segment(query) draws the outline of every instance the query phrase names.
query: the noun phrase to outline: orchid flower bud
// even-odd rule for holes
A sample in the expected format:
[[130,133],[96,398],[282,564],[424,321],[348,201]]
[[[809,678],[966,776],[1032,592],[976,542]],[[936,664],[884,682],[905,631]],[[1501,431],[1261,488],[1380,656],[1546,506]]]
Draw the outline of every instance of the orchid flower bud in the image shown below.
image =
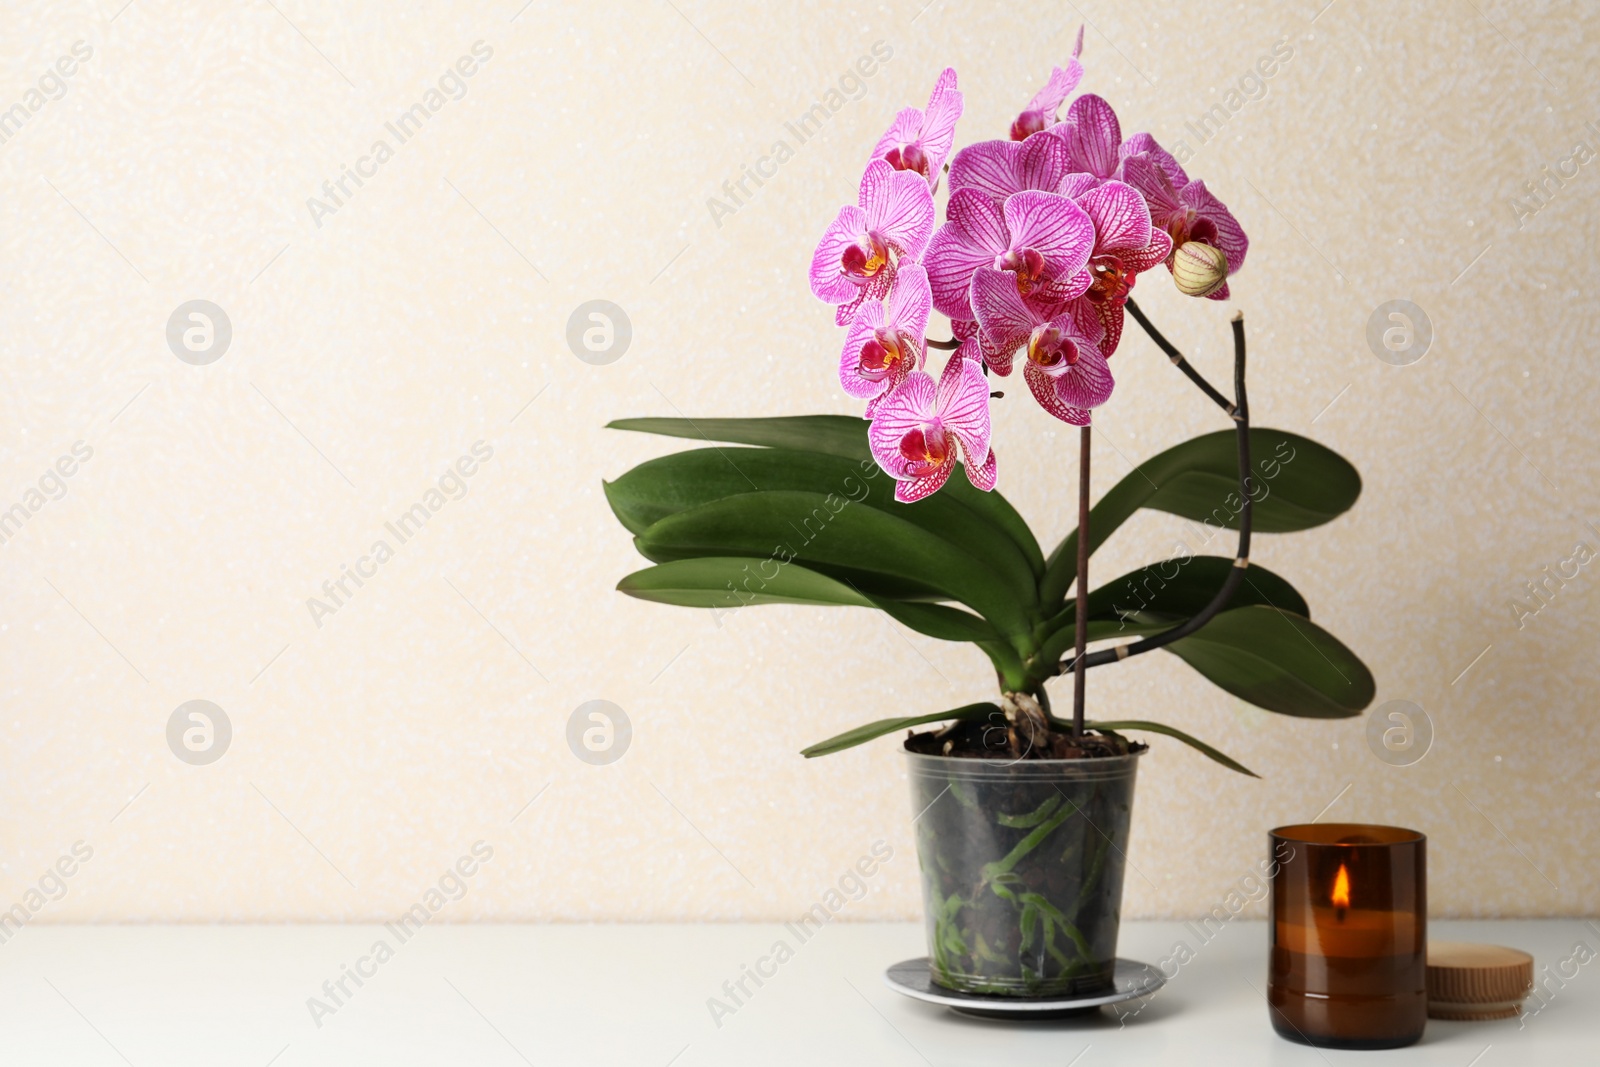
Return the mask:
[[1215,292],[1226,283],[1228,272],[1227,257],[1221,249],[1198,241],[1187,241],[1178,248],[1174,256],[1172,271],[1176,286],[1180,292],[1193,297],[1205,297]]

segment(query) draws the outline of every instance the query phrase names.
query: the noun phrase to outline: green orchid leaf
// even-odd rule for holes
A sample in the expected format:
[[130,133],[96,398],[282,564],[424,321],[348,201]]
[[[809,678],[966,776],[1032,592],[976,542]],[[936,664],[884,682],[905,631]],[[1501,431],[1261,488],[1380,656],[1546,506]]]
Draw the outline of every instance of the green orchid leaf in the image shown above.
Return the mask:
[[772,448],[729,447],[696,449],[673,453],[640,463],[613,481],[603,482],[607,499],[620,522],[635,535],[663,517],[721,498],[769,490],[801,490],[834,495],[856,501],[893,495],[892,481],[887,494],[873,491],[868,478],[875,482],[882,473],[871,460],[855,460],[819,452]]
[[1086,721],[1086,727],[1104,731],[1117,731],[1134,730],[1156,733],[1175,738],[1192,747],[1209,758],[1229,769],[1256,778],[1261,777],[1242,764],[1213,747],[1174,727],[1159,723],[1139,720]]
[[[1089,524],[1091,553],[1141,507],[1167,511],[1206,525],[1208,539],[1214,531],[1238,528],[1240,506],[1236,433],[1230,430],[1195,437],[1148,459],[1105,494],[1091,510]],[[1286,431],[1257,427],[1250,430],[1253,491],[1253,531],[1261,534],[1304,530],[1330,521],[1352,507],[1361,490],[1360,476],[1349,462],[1322,444]],[[1074,578],[1077,538],[1075,530],[1050,554],[1041,588],[1041,603],[1052,606],[1062,601]]]
[[[1159,615],[1186,618],[1199,613],[1210,602],[1235,567],[1232,558],[1209,556],[1170,559],[1135,570],[1091,591],[1089,599],[1090,618],[1119,618],[1134,612],[1151,612]],[[1286,580],[1265,567],[1253,563],[1244,569],[1243,578],[1226,607],[1267,604],[1310,618],[1310,610],[1301,594]]]
[[808,759],[840,751],[900,730],[947,720],[973,721],[985,719],[991,715],[1003,713],[998,706],[986,702],[971,704],[946,711],[920,716],[884,719],[860,726],[803,749],[801,754]]
[[[997,493],[982,493],[958,476],[939,494],[910,506],[892,500],[893,482],[869,459],[865,421],[840,415],[768,419],[632,419],[612,426],[718,444],[644,462],[605,487],[608,499],[643,555],[658,564],[622,579],[620,590],[647,600],[724,610],[764,603],[874,607],[926,637],[974,643],[990,657],[1005,689],[1028,689],[1057,672],[1073,641],[1073,614],[1065,600],[1075,560],[1076,533],[1066,538],[1046,561],[1016,510]],[[1312,621],[1304,598],[1278,574],[1252,564],[1226,609],[1198,632],[1165,647],[1216,685],[1250,703],[1283,714],[1324,718],[1355,716],[1371,702],[1375,688],[1370,672],[1348,648]],[[1163,510],[1203,524],[1202,543],[1239,523],[1235,434],[1224,430],[1187,441],[1148,460],[1104,496],[1090,514],[1091,552],[1141,508]],[[1330,521],[1355,503],[1362,481],[1346,460],[1315,442],[1284,430],[1251,430],[1254,530],[1265,533],[1304,529]],[[1124,575],[1090,592],[1090,642],[1156,634],[1203,610],[1232,570],[1231,558],[1211,555],[1164,561]],[[806,749],[808,757],[839,750],[902,728],[998,712],[994,704],[976,704],[932,715],[880,720]],[[1241,774],[1252,771],[1176,728],[1130,719],[1101,726],[1166,733]],[[1058,923],[1041,913],[1039,933],[1051,939]]]
[[[1225,557],[1196,556],[1185,559],[1171,559],[1127,573],[1091,591],[1089,598],[1090,642],[1119,636],[1130,638],[1153,635],[1203,611],[1233,569],[1233,561]],[[1283,578],[1264,567],[1252,563],[1226,607],[1265,604],[1309,618],[1309,608],[1300,593]],[[1069,601],[1065,608],[1040,629],[1044,634],[1034,661],[1041,665],[1057,662],[1074,647],[1075,604]]]
[[867,420],[848,416],[815,415],[754,418],[636,418],[616,420],[606,425],[610,428],[709,442],[719,442],[820,452],[857,460],[871,460],[866,434]]
[[[900,601],[885,597],[869,597],[872,604],[902,624],[917,632],[940,640],[977,643],[1004,642],[1003,636],[985,619],[960,609],[941,604]],[[1015,650],[1010,650],[1012,659],[1018,659]]]
[[[608,427],[714,443],[720,442],[827,454],[860,462],[863,476],[870,479],[879,473],[867,447],[867,420],[846,416],[795,416],[789,417],[726,419],[645,418],[616,420]],[[951,496],[1004,530],[1027,560],[1036,577],[1044,575],[1045,561],[1038,542],[1024,520],[1000,493],[979,491],[964,478],[952,478],[936,496]]]
[[1272,607],[1253,605],[1223,611],[1194,634],[1165,647],[1219,687],[1260,708],[1288,715],[1313,718],[1343,718],[1356,716],[1369,705],[1375,693],[1375,680],[1360,659],[1335,637],[1306,618]]
[[878,608],[913,631],[941,640],[976,643],[989,656],[997,672],[1011,684],[1022,685],[1024,676],[1019,653],[983,618],[946,605],[909,602],[867,595],[854,586],[791,562],[780,566],[775,560],[744,557],[697,557],[664,563],[627,575],[616,588],[639,599],[679,606],[708,609],[718,618],[745,606],[771,604]]
[[870,460],[856,461],[817,452],[801,452],[785,448],[737,448],[699,449],[672,454],[642,463],[604,487],[609,501],[622,524],[637,535],[665,517],[718,499],[764,491],[803,491],[828,495],[838,507],[859,504],[881,510],[922,527],[989,565],[1007,579],[1013,596],[1031,606],[1037,594],[1038,575],[1027,555],[1013,541],[1004,527],[969,505],[970,496],[943,492],[911,506],[893,499],[895,483]]
[[852,582],[864,593],[875,593],[855,578],[877,575],[930,588],[973,609],[1006,635],[1025,635],[1030,629],[1027,606],[991,566],[910,521],[877,509],[850,505],[816,492],[767,491],[724,498],[662,518],[636,537],[636,543],[646,557],[658,562],[702,556],[767,556],[778,563],[794,560],[837,579]]
[[687,607],[706,608],[726,612],[754,604],[845,605],[875,608],[875,602],[849,585],[792,563],[779,567],[772,560],[744,557],[700,557],[663,563],[631,574],[619,581],[617,589],[636,598]]

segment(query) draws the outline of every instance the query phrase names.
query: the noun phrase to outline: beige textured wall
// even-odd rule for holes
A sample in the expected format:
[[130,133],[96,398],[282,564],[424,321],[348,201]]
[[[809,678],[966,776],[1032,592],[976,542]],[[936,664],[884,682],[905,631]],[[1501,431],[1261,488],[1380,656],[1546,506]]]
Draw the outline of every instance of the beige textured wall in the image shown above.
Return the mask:
[[[1190,168],[1233,206],[1255,242],[1231,304],[1247,313],[1259,422],[1314,435],[1353,459],[1367,482],[1357,510],[1323,530],[1262,540],[1254,557],[1297,582],[1320,620],[1367,658],[1384,700],[1414,700],[1432,716],[1434,749],[1409,768],[1375,759],[1361,721],[1281,720],[1228,699],[1169,656],[1153,656],[1093,676],[1093,705],[1105,714],[1164,718],[1213,741],[1267,775],[1249,782],[1161,741],[1141,772],[1125,913],[1139,917],[1206,912],[1263,854],[1268,826],[1317,816],[1401,822],[1429,833],[1436,914],[1570,914],[1600,911],[1600,757],[1594,641],[1600,573],[1587,567],[1519,630],[1510,604],[1542,569],[1600,541],[1594,438],[1597,163],[1585,166],[1536,213],[1519,220],[1510,200],[1582,142],[1600,149],[1600,18],[1585,4],[1302,2],[1216,5],[930,3],[759,5],[710,2],[423,4],[100,0],[5,6],[0,105],[16,104],[78,40],[94,53],[0,150],[0,508],[16,503],[79,440],[94,453],[0,550],[0,907],[22,899],[74,841],[93,849],[38,920],[384,920],[412,903],[479,839],[494,849],[447,919],[780,919],[806,907],[879,837],[897,850],[849,918],[912,917],[919,909],[901,761],[892,742],[809,763],[796,749],[863,719],[981,700],[993,684],[976,652],[905,635],[867,612],[753,608],[726,619],[627,600],[611,586],[640,562],[604,504],[600,482],[670,445],[600,428],[620,415],[854,412],[832,378],[840,335],[805,286],[809,251],[896,108],[922,103],[938,69],[955,64],[968,102],[957,144],[998,136],[1088,19],[1085,88],[1112,99],[1125,125],[1196,149]],[[1145,340],[1131,334],[1116,360],[1120,389],[1100,421],[1098,489],[1162,447],[1220,424]],[[1003,491],[1054,539],[1074,497],[1066,434],[1015,397],[997,406]],[[716,225],[705,203],[879,40],[894,56],[746,205]],[[305,603],[480,440],[493,458],[336,613],[315,623]],[[493,56],[320,227],[306,205],[479,40]],[[1148,310],[1212,375],[1225,374],[1226,306],[1181,299],[1159,273],[1139,289]],[[1363,335],[1373,308],[1396,297],[1416,301],[1435,324],[1432,350],[1410,367],[1381,364]],[[635,335],[622,360],[591,367],[567,350],[567,316],[595,297],[625,308]],[[227,754],[207,767],[179,762],[163,733],[174,708],[195,698],[219,704],[234,728]],[[612,700],[632,719],[632,747],[608,767],[581,763],[564,740],[574,707]],[[205,367],[175,359],[164,334],[173,309],[196,298],[226,309],[232,345]],[[1184,130],[1282,40],[1294,55],[1204,146]],[[1185,531],[1175,519],[1143,515],[1096,558],[1102,575],[1158,557]]]

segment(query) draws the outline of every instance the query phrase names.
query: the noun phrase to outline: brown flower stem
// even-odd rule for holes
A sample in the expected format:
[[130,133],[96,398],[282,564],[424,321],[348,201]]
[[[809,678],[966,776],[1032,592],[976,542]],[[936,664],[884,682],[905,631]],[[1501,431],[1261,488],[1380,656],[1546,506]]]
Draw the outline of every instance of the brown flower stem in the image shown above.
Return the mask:
[[954,350],[960,347],[960,341],[953,338],[947,341],[941,341],[930,339],[926,339],[925,344],[930,348],[941,350]]
[[[1248,567],[1251,538],[1253,490],[1250,474],[1249,408],[1245,385],[1246,346],[1242,315],[1237,313],[1231,323],[1235,350],[1234,381],[1236,401],[1227,405],[1236,426],[1241,502],[1238,548],[1233,567],[1212,600],[1197,614],[1179,625],[1147,638],[1085,655],[1081,644],[1086,628],[1083,597],[1080,591],[1077,639],[1079,643],[1076,654],[1070,663],[1063,661],[1059,668],[1080,680],[1088,669],[1160,648],[1196,632],[1226,607]],[[1079,549],[1081,559],[1088,538],[1080,532]],[[1079,709],[1075,706],[1075,727]]]
[[1125,304],[1126,310],[1139,324],[1150,338],[1193,383],[1229,415],[1236,414],[1237,406],[1211,385],[1186,359],[1182,354],[1150,321],[1130,297]]
[[[1088,622],[1088,602],[1087,591],[1089,556],[1090,479],[1092,431],[1090,426],[1086,425],[1080,429],[1080,457],[1078,497],[1078,534],[1076,568],[1075,666],[1083,663],[1086,650]],[[1073,722],[1073,737],[1081,737],[1084,731],[1085,709],[1086,670],[1074,670]]]

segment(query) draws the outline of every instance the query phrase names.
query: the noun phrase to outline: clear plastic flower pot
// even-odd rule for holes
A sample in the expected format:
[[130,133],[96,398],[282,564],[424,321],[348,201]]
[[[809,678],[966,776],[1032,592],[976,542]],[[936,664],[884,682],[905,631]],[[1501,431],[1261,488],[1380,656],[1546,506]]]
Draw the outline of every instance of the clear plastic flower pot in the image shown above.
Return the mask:
[[1092,759],[1007,761],[907,753],[932,978],[942,986],[963,992],[1026,997],[1091,994],[1112,986],[1138,752],[1125,756]]

